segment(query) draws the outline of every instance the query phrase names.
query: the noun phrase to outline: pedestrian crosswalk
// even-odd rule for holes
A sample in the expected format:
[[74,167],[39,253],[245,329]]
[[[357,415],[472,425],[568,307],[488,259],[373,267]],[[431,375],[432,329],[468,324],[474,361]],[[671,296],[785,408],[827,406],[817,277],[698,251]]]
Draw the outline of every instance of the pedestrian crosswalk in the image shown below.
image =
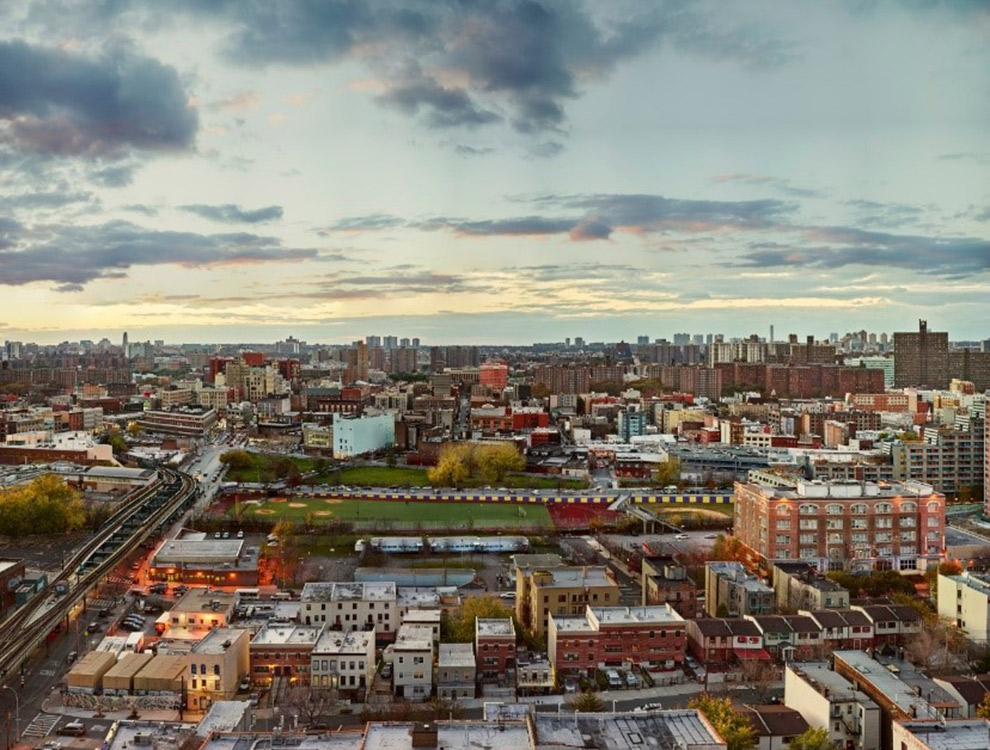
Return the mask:
[[58,723],[61,717],[53,714],[39,713],[27,726],[22,733],[22,737],[36,738],[40,739],[48,735],[55,727]]
[[38,670],[37,674],[48,677],[52,677],[56,676],[58,672],[54,669],[47,668]]

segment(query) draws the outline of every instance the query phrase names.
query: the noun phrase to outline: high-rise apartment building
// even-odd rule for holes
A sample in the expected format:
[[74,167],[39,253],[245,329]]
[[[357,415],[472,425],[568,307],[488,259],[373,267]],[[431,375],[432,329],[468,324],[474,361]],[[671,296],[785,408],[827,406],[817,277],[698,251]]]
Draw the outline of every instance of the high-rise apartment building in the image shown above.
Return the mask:
[[948,333],[928,331],[926,320],[919,320],[919,332],[894,332],[894,358],[895,362],[894,383],[895,388],[917,386],[945,389],[949,383],[949,366]]

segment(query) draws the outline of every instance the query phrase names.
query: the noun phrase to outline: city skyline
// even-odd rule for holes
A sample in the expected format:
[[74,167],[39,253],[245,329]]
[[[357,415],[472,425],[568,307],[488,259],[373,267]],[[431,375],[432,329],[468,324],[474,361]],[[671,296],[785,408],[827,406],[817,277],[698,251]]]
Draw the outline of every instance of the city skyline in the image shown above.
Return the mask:
[[741,338],[775,324],[778,336],[851,330],[910,331],[920,317],[955,340],[985,340],[990,284],[990,47],[985,44],[990,8],[979,1],[700,2],[525,3],[355,2],[262,4],[185,2],[165,9],[144,0],[98,4],[55,0],[0,7],[0,251],[0,338],[45,343],[119,336],[193,343],[229,341],[273,342],[291,335],[313,342],[343,343],[391,329],[430,345],[634,340],[702,329]]

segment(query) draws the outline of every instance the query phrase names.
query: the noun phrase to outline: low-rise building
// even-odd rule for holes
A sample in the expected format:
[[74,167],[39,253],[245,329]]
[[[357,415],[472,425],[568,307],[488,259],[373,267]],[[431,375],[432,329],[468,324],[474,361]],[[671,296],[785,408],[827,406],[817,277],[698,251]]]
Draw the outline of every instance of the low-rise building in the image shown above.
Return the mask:
[[673,670],[683,661],[686,645],[685,620],[668,604],[660,606],[644,607],[587,607],[583,616],[569,615],[551,616],[548,637],[548,656],[557,680],[560,674],[592,675],[596,669],[614,668],[631,669],[634,665],[656,670]]
[[784,705],[799,712],[811,727],[827,729],[830,742],[842,747],[852,747],[856,750],[881,750],[881,715],[879,706],[864,692],[858,689],[854,684],[831,669],[827,662],[806,662],[802,663],[788,663],[785,667],[784,681],[785,685]]
[[800,615],[809,616],[821,629],[823,642],[833,649],[866,649],[872,647],[874,643],[874,635],[872,623],[862,611],[851,609],[835,610],[799,611]]
[[710,617],[732,617],[746,615],[774,614],[776,610],[776,604],[774,590],[748,572],[741,563],[733,561],[719,561],[706,563],[705,594],[705,614]]
[[950,620],[965,632],[969,638],[980,643],[990,643],[990,581],[985,577],[963,572],[963,574],[950,576],[938,574],[937,604],[939,616]]
[[959,707],[959,717],[964,718],[973,718],[977,716],[976,711],[990,693],[990,674],[964,675],[937,677],[933,678],[935,683],[950,696],[954,699]]
[[249,646],[250,636],[248,630],[225,628],[219,628],[211,631],[201,640],[193,645],[186,657],[188,679],[186,683],[186,708],[204,711],[215,701],[232,699],[236,695],[241,678],[248,676],[250,668]]
[[498,619],[476,618],[475,652],[477,675],[479,679],[497,681],[516,670],[516,634],[512,618]]
[[743,715],[757,733],[757,750],[786,750],[791,740],[808,730],[809,724],[800,713],[795,710],[782,705],[747,705],[743,710]]
[[797,658],[824,657],[825,653],[822,629],[812,618],[801,615],[774,615],[752,616],[748,615],[744,618],[754,623],[762,635],[763,647],[772,655],[786,661]]
[[697,598],[697,590],[693,580],[688,576],[686,567],[670,555],[653,555],[642,558],[641,578],[642,592],[641,604],[645,606],[669,604],[685,619],[693,619],[698,615]]
[[849,592],[837,583],[819,573],[817,566],[811,563],[798,561],[790,562],[778,561],[773,564],[772,581],[776,597],[776,603],[779,610],[813,610],[849,607]]
[[536,637],[547,636],[550,616],[581,615],[587,606],[613,606],[619,602],[619,586],[609,568],[601,566],[538,568],[522,569],[517,565],[517,597],[516,604],[517,616],[523,624],[530,628]]
[[420,701],[427,700],[432,696],[433,674],[433,644],[432,631],[427,627],[406,625],[400,627],[396,635],[393,653],[393,685],[395,694],[406,699]]
[[321,624],[331,629],[355,631],[374,629],[379,636],[391,635],[399,624],[396,613],[397,590],[394,582],[315,582],[304,584],[300,600],[300,619],[303,624]]
[[770,655],[763,646],[763,638],[755,623],[750,620],[741,618],[703,618],[686,621],[687,649],[698,661],[708,666],[709,670],[717,670],[740,661],[752,659],[769,660]]
[[454,701],[464,698],[474,698],[476,691],[476,664],[473,646],[469,643],[441,643],[438,650],[437,671],[437,695],[441,700]]
[[312,651],[322,632],[322,626],[312,626],[270,622],[262,626],[251,641],[249,648],[251,669],[250,674],[253,683],[270,687],[276,679],[284,679],[291,684],[298,682],[309,684]]
[[902,750],[982,750],[990,745],[990,720],[979,718],[968,718],[940,722],[926,721],[897,721],[893,723],[891,741],[892,747]]
[[521,652],[517,655],[516,664],[516,687],[518,694],[523,696],[536,695],[548,695],[554,690],[554,676],[552,664],[546,654],[531,652]]
[[216,591],[198,587],[191,589],[185,594],[169,609],[167,617],[162,618],[158,621],[165,623],[167,634],[171,637],[190,637],[194,632],[219,628],[225,628],[229,625],[237,603],[237,596],[234,592]]
[[375,671],[375,631],[353,631],[323,630],[312,649],[310,665],[310,675],[311,685],[314,689],[335,690],[362,700],[373,682]]
[[162,542],[153,554],[148,572],[149,580],[177,583],[208,585],[213,584],[228,586],[257,586],[259,582],[259,549],[245,544],[244,540],[207,538],[205,534],[194,534],[177,539],[168,539]]
[[885,645],[904,645],[923,631],[923,623],[921,615],[914,607],[908,605],[889,603],[874,603],[876,604],[854,605],[851,609],[862,612],[870,622],[872,628],[874,645],[878,647]]

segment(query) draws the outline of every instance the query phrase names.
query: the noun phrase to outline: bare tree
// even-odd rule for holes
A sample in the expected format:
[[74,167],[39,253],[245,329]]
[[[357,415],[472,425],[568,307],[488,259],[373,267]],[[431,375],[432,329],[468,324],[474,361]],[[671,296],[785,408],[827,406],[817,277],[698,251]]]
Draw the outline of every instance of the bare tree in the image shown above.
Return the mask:
[[301,723],[307,726],[326,724],[326,719],[338,713],[341,703],[337,690],[333,688],[311,687],[307,685],[297,685],[290,688],[283,706],[297,714]]

